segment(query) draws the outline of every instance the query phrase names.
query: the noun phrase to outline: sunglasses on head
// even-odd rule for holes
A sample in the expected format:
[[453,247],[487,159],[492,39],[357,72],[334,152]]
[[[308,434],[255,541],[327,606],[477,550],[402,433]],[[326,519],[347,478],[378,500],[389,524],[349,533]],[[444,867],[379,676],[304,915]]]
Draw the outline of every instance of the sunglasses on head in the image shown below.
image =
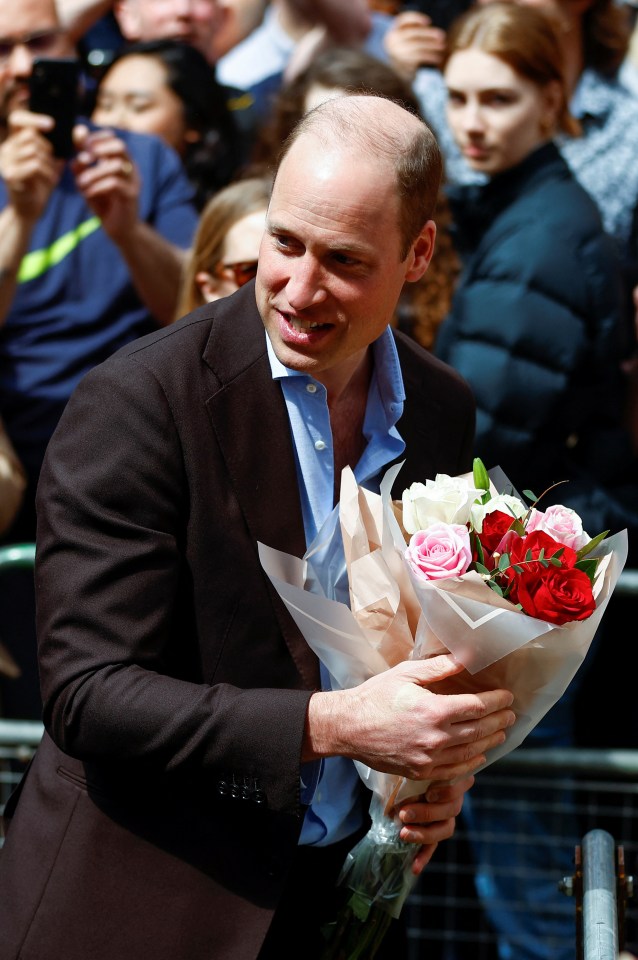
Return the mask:
[[248,261],[232,263],[221,263],[219,266],[219,273],[223,274],[226,270],[231,272],[235,282],[239,288],[244,285],[256,276],[258,265],[258,260],[253,261]]

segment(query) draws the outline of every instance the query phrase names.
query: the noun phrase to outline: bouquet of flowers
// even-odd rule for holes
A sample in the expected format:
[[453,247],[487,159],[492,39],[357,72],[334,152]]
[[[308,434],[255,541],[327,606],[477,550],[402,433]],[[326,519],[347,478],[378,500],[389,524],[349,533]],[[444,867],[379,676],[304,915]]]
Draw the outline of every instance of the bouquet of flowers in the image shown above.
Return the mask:
[[[518,746],[566,689],[584,659],[626,559],[626,534],[588,536],[577,513],[559,505],[540,510],[535,495],[525,490],[527,505],[498,468],[488,473],[480,460],[475,461],[473,474],[456,477],[442,475],[406,489],[399,503],[389,495],[401,464],[387,471],[377,495],[358,486],[350,469],[343,470],[339,505],[302,561],[259,544],[262,565],[306,639],[329,672],[333,690],[349,688],[402,661],[450,652],[465,667],[462,672],[435,685],[440,694],[507,688],[513,692],[516,723],[508,729],[505,743],[488,752],[486,766]],[[361,779],[372,792],[371,829],[347,857],[339,881],[350,893],[342,914],[329,931],[325,960],[351,960],[373,956],[392,917],[397,917],[416,879],[410,870],[417,847],[399,840],[400,824],[393,814],[399,802],[424,793],[429,784],[378,772],[355,761]],[[345,568],[350,598],[350,607],[334,600],[334,587]]]

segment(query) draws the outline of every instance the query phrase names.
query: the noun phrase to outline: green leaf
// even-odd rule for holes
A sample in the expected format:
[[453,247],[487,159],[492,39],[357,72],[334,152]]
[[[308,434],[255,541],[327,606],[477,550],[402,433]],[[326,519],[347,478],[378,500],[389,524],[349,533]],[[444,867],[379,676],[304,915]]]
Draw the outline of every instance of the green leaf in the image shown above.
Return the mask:
[[519,517],[515,519],[509,529],[515,532],[520,536],[524,536],[526,532],[526,529],[524,524]]
[[522,566],[516,564],[515,566],[514,564],[512,569],[519,575],[524,572],[524,568]]
[[497,582],[493,580],[487,581],[489,587],[497,594],[502,597],[504,596],[502,589]]
[[483,564],[479,562],[475,563],[476,572],[481,574],[490,576],[490,570]]
[[577,557],[579,560],[585,556],[598,546],[607,536],[610,530],[606,530],[595,537],[577,551]]
[[530,490],[528,489],[523,491],[523,494],[525,498],[535,503],[538,499],[534,493]]
[[477,562],[484,565],[485,559],[483,547],[478,534],[473,530],[471,536],[472,546],[473,546],[477,556]]
[[370,912],[371,902],[370,898],[354,892],[348,903],[355,917],[362,921],[366,921]]
[[585,572],[593,585],[597,568],[598,567],[600,558],[590,558],[588,559],[584,559],[576,562],[575,566],[576,568]]
[[509,554],[504,554],[500,556],[498,564],[498,569],[501,573],[508,568],[510,564],[509,563]]
[[476,457],[473,462],[473,476],[474,486],[478,489],[489,491],[490,487],[489,475],[481,459]]

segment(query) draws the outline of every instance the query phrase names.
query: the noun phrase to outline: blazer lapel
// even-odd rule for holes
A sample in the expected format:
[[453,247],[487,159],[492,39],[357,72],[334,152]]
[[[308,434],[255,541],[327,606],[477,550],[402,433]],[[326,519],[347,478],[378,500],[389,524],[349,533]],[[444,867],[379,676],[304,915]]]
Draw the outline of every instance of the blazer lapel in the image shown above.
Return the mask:
[[[279,385],[272,378],[266,347],[264,327],[255,304],[252,282],[221,304],[202,358],[218,379],[219,387],[207,401],[207,409],[236,495],[253,539],[295,556],[303,556],[306,547],[294,454],[287,411]],[[273,588],[268,585],[283,635],[299,671],[307,685],[313,688],[320,687],[318,660],[295,626]]]

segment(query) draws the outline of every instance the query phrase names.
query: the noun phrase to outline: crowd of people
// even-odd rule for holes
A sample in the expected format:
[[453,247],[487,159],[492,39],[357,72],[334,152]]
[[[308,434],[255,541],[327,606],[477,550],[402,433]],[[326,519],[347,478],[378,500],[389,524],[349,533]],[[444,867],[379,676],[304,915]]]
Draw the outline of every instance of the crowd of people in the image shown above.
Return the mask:
[[[20,675],[0,676],[0,717],[45,719],[47,734],[24,795],[56,807],[49,843],[70,816],[51,780],[59,766],[84,786],[82,831],[99,830],[112,855],[90,867],[116,889],[99,913],[126,916],[108,956],[143,956],[142,943],[153,942],[153,957],[279,957],[287,926],[306,908],[293,888],[310,869],[317,872],[317,897],[365,820],[351,759],[368,756],[381,719],[355,719],[369,707],[348,703],[356,733],[345,747],[318,690],[317,666],[268,597],[253,545],[259,539],[301,556],[334,503],[341,467],[348,464],[374,489],[384,466],[400,457],[412,420],[428,415],[414,379],[433,378],[453,409],[437,450],[405,451],[415,479],[468,470],[473,455],[500,467],[519,489],[570,482],[547,495],[576,509],[590,531],[629,529],[630,565],[638,567],[638,76],[630,8],[614,0],[4,0],[0,5],[0,496],[2,543],[38,542],[37,601],[32,577],[16,570],[0,579],[1,641]],[[45,869],[76,871],[72,885],[60,891],[87,927],[68,957],[102,957],[88,925],[95,905],[81,888],[82,855],[65,847],[65,866],[51,857],[37,878],[24,847],[38,857],[28,803],[17,804],[0,890],[28,875],[32,894],[20,905],[0,895],[2,909],[21,916],[0,960],[13,960],[27,937],[38,960],[58,959],[73,911],[54,897],[32,923],[32,897],[44,897]],[[467,724],[449,736],[454,717],[424,717],[448,751],[461,783],[405,805],[412,841],[424,845],[419,870],[451,830],[463,800],[468,823],[476,828],[471,773],[511,720],[506,691],[466,704]],[[30,79],[37,59],[80,59],[79,109],[70,161],[53,154],[53,117],[30,110]],[[177,793],[194,785],[216,811],[223,774],[237,769],[272,797],[272,818],[242,827],[225,800],[217,814]],[[508,909],[509,883],[490,897],[502,905],[489,916],[499,938],[499,960],[572,960],[554,947],[551,952]],[[148,871],[185,888],[194,902],[165,912],[161,923],[149,890],[147,926],[136,929],[125,904]],[[576,743],[575,685],[534,733],[536,745]],[[401,771],[414,762],[398,732],[381,757]],[[295,777],[349,797],[326,812]],[[612,606],[591,658],[619,628],[626,611]],[[160,812],[144,826],[152,789],[167,795]],[[178,949],[167,931],[192,925],[192,939]],[[138,871],[124,885],[118,864],[131,855]],[[209,917],[208,898],[227,911],[227,922]],[[329,861],[305,859],[316,848],[340,855]],[[56,915],[55,938],[47,940],[46,910]],[[209,821],[222,814],[230,824],[220,836]],[[117,805],[127,779],[136,802]],[[491,871],[475,848],[478,875]],[[516,896],[543,896],[533,884]],[[236,858],[250,857],[251,879]]]

